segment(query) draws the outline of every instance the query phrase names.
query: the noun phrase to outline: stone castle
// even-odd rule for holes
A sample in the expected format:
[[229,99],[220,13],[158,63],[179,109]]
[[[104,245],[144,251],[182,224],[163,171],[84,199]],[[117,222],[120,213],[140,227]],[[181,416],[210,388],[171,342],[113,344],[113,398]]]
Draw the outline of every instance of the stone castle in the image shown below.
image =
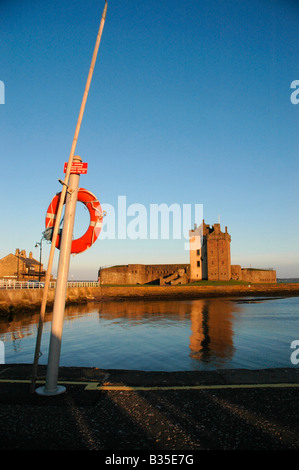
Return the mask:
[[169,264],[153,265],[133,264],[121,266],[115,266],[99,269],[98,277],[101,284],[151,284],[170,285],[185,284],[202,280],[215,281],[226,281],[235,280],[256,283],[276,283],[276,271],[269,269],[262,269],[242,268],[238,265],[231,265],[231,253],[230,249],[231,237],[228,233],[226,227],[223,233],[219,223],[215,224],[211,227],[203,221],[201,225],[189,231],[190,255],[190,264]]
[[231,264],[230,247],[231,237],[227,232],[227,227],[225,227],[225,233],[221,232],[220,224],[215,224],[211,227],[204,222],[198,227],[194,225],[194,230],[190,230],[189,234],[190,240],[190,281],[206,280],[227,281],[231,279]]

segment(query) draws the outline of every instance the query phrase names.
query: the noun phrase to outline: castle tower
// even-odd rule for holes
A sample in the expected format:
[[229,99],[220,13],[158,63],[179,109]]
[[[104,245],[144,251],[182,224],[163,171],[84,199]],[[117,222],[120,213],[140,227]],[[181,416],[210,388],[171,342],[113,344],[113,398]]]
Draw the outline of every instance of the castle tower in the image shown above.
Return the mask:
[[231,261],[230,246],[231,238],[227,231],[227,227],[225,227],[225,232],[221,232],[220,224],[214,224],[211,230],[207,235],[207,260],[208,280],[212,280],[227,281],[231,279]]
[[204,222],[204,219],[199,227],[195,225],[193,230],[189,230],[190,256],[190,281],[192,282],[202,280],[212,280],[216,281],[221,280],[231,280],[231,263],[230,246],[231,238],[227,231],[227,227],[225,227],[225,232],[221,232],[220,224],[215,224],[211,227]]
[[198,228],[195,223],[194,229],[189,231],[190,258],[190,282],[206,279],[208,275],[207,270],[207,251],[206,234],[209,227],[203,220],[202,224]]

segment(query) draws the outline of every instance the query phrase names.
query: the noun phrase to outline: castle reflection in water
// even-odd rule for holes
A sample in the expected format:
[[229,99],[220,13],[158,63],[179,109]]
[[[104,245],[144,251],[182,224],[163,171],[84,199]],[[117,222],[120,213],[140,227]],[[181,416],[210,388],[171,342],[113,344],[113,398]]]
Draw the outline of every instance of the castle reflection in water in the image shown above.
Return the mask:
[[[234,355],[233,332],[233,326],[238,317],[240,306],[230,299],[201,299],[186,301],[161,301],[157,300],[141,301],[110,301],[95,303],[89,303],[83,306],[68,306],[65,311],[65,323],[69,325],[83,317],[96,312],[97,324],[94,333],[96,335],[97,328],[101,327],[101,321],[105,320],[119,323],[124,321],[130,329],[137,325],[153,323],[156,328],[172,323],[188,325],[190,355],[192,359],[206,363],[229,360]],[[24,338],[30,337],[35,338],[39,319],[39,312],[32,314],[18,314],[12,318],[0,320],[0,339],[5,342],[19,343]],[[47,313],[45,321],[44,331],[51,331],[51,313]],[[84,337],[80,339],[84,342]]]

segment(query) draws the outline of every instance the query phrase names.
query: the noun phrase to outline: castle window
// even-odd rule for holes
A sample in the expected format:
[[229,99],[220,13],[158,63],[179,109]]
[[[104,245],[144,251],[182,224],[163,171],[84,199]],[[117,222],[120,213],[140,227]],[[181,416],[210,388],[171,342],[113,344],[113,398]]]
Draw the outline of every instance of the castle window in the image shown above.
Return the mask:
[[197,253],[197,255],[200,255],[200,250],[198,248]]
[[200,267],[200,261],[197,261],[197,267]]

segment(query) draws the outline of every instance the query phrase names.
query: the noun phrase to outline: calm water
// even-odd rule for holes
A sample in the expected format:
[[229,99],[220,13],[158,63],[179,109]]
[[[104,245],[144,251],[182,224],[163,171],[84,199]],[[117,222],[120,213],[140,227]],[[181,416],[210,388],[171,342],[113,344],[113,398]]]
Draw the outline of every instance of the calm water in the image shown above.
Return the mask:
[[[172,371],[179,370],[210,370],[218,368],[246,368],[250,369],[280,367],[297,367],[291,363],[290,356],[293,351],[290,346],[293,340],[299,340],[299,297],[269,299],[210,299],[183,301],[141,301],[105,302],[66,308],[61,355],[61,366],[78,366],[120,369],[130,369]],[[9,322],[0,321],[0,340],[5,342],[5,363],[33,363],[39,312],[35,315],[19,315]],[[42,339],[40,364],[47,364],[48,349],[51,327],[51,314],[46,316]]]

